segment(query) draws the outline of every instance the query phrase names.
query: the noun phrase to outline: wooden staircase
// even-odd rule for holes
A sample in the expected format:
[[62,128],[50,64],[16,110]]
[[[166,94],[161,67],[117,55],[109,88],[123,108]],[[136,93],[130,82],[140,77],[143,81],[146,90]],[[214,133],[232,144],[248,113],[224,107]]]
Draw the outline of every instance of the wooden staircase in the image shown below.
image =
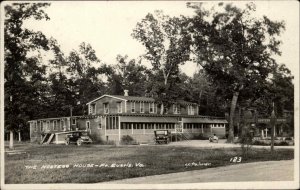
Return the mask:
[[46,144],[50,144],[53,139],[53,138],[55,135],[56,134],[51,134],[47,142],[46,143]]
[[53,139],[53,138],[55,135],[56,134],[52,134],[49,133],[45,134],[45,135],[41,141],[41,144],[50,144]]

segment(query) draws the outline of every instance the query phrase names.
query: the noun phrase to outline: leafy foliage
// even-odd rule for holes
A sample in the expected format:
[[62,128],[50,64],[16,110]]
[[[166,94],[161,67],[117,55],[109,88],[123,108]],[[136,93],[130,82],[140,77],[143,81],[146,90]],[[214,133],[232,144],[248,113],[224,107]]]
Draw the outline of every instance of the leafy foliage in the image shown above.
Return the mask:
[[49,19],[48,15],[42,9],[50,5],[47,3],[14,3],[11,5],[7,5],[4,7],[5,13],[4,26],[4,41],[5,47],[4,56],[5,72],[4,70],[5,84],[5,100],[6,126],[8,130],[19,130],[21,126],[26,126],[26,121],[35,115],[39,115],[39,111],[43,109],[43,107],[38,106],[37,102],[43,103],[45,99],[46,84],[45,83],[45,75],[46,67],[40,64],[40,55],[31,55],[30,53],[38,49],[49,50],[49,41],[44,34],[23,28],[23,21],[32,18],[38,20]]
[[284,23],[272,21],[266,17],[259,19],[250,16],[255,10],[254,4],[247,4],[246,9],[240,9],[230,4],[218,4],[223,7],[223,11],[205,11],[201,7],[196,7],[197,11],[197,15],[191,19],[191,24],[189,30],[193,35],[193,51],[196,56],[197,63],[200,64],[217,86],[226,86],[226,94],[232,94],[232,99],[230,109],[229,142],[233,141],[233,118],[238,98],[241,100],[246,100],[252,97],[257,97],[261,95],[266,84],[267,79],[272,72],[277,63],[272,57],[273,54],[280,54],[279,48],[280,42],[277,38],[284,28]]

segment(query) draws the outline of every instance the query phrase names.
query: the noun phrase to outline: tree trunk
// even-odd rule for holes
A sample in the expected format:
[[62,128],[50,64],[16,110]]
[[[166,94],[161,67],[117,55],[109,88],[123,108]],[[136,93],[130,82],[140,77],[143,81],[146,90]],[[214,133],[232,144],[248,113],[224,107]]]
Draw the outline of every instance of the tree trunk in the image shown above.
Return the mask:
[[10,136],[9,149],[13,149],[14,148],[13,145],[14,140],[13,137],[14,139],[14,134],[12,133],[14,133],[11,129],[10,132]]
[[229,132],[227,142],[232,143],[234,138],[234,120],[233,122],[236,107],[237,101],[239,94],[239,92],[234,92],[232,99],[230,108],[229,123]]

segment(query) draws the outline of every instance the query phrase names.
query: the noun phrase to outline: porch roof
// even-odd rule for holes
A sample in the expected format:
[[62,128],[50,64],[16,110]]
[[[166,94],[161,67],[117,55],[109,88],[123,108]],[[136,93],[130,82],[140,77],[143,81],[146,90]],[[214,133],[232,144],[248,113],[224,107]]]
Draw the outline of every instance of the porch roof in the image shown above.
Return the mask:
[[175,117],[141,117],[125,116],[121,116],[120,118],[120,122],[129,122],[133,123],[131,122],[138,123],[174,123],[178,122],[177,118]]
[[182,118],[183,123],[228,123],[227,120],[223,119],[211,118]]

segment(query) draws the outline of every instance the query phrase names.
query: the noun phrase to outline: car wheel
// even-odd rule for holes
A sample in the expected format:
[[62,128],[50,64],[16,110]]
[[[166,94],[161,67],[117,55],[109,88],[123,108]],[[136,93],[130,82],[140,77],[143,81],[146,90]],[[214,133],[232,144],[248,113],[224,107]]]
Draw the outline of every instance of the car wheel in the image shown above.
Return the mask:
[[82,141],[81,140],[77,140],[77,145],[80,146],[82,145]]
[[69,140],[66,140],[65,143],[65,145],[69,145],[70,144]]

